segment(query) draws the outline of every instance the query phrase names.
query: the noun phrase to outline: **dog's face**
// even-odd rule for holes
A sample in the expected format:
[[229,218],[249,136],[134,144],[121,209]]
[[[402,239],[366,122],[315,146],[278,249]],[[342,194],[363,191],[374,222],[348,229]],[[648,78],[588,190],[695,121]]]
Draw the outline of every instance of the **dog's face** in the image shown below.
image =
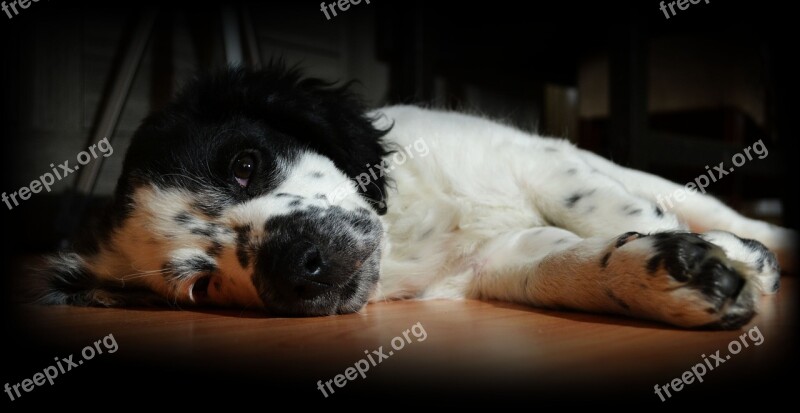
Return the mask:
[[235,70],[200,80],[186,89],[173,104],[147,118],[136,133],[127,154],[115,196],[116,202],[109,227],[86,253],[78,252],[79,265],[111,289],[95,290],[85,300],[127,301],[124,288],[138,286],[180,305],[216,305],[267,309],[270,313],[288,315],[319,315],[357,311],[365,304],[378,279],[383,229],[378,216],[384,212],[384,181],[379,176],[366,192],[357,192],[352,179],[371,164],[377,164],[385,153],[379,141],[385,131],[375,130],[360,104],[342,88],[332,88],[317,80],[302,80],[297,73],[276,69],[253,73]]

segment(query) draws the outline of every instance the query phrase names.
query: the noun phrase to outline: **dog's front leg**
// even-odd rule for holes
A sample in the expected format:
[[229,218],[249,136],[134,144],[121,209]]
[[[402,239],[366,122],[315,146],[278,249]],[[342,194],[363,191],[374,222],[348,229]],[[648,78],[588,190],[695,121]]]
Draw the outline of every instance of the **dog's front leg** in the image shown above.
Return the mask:
[[728,258],[722,249],[695,234],[685,233],[661,233],[646,235],[631,232],[612,238],[594,238],[582,239],[570,232],[559,228],[545,227],[524,230],[495,239],[484,248],[476,265],[471,295],[479,298],[504,300],[543,307],[618,314],[660,321],[683,327],[739,328],[753,317],[760,292],[758,278],[748,266]]

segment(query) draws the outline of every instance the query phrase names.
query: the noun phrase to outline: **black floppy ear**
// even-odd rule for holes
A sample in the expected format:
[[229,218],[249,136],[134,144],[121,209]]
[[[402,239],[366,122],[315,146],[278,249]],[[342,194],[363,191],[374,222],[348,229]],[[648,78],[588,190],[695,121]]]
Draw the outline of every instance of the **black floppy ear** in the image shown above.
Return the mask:
[[[327,132],[331,145],[321,145],[322,152],[334,162],[337,167],[345,172],[351,178],[362,184],[364,177],[368,177],[368,185],[359,186],[359,194],[369,200],[374,209],[381,215],[386,214],[387,206],[386,178],[375,165],[382,166],[383,158],[390,153],[385,147],[382,139],[392,127],[385,130],[377,129],[374,125],[375,119],[369,117],[364,106],[358,98],[349,91],[350,83],[340,87],[324,90],[318,90],[323,102],[321,113],[325,118]],[[314,80],[301,81],[300,87],[316,88]]]
[[[353,81],[340,86],[314,78],[303,78],[301,73],[295,69],[285,70],[279,64],[260,72],[266,76],[282,76],[281,86],[292,84],[293,90],[277,88],[266,95],[268,106],[264,112],[269,119],[270,124],[278,127],[285,126],[289,132],[299,137],[312,149],[327,157],[352,180],[382,164],[383,158],[390,152],[385,149],[382,139],[392,127],[382,130],[374,126],[375,119],[368,117],[365,105],[350,89]],[[375,173],[376,178],[371,175],[365,191],[359,190],[359,194],[367,199],[376,211],[381,215],[385,214],[387,208],[386,177],[381,174]]]

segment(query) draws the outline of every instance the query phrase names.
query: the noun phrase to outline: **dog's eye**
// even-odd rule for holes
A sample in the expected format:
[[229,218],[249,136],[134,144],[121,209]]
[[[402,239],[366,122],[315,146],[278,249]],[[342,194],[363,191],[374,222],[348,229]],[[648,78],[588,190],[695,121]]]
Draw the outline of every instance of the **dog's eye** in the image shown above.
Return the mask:
[[250,179],[255,169],[255,160],[253,156],[249,154],[245,154],[238,157],[234,163],[233,170],[234,177],[241,187],[247,187]]

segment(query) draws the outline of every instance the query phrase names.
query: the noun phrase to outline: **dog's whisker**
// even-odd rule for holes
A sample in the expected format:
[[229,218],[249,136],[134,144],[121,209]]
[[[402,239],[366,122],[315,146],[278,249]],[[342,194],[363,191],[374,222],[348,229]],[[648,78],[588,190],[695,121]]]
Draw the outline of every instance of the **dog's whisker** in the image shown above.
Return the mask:
[[195,177],[185,174],[173,173],[169,173],[167,174],[162,175],[165,176],[174,176],[184,178],[198,184],[203,186],[207,185],[207,183],[202,181],[202,180],[197,177]]
[[124,288],[125,281],[133,279],[142,278],[158,274],[168,273],[170,271],[162,269],[163,270],[158,270],[146,271],[137,273],[133,273],[116,277],[116,279],[120,281]]

